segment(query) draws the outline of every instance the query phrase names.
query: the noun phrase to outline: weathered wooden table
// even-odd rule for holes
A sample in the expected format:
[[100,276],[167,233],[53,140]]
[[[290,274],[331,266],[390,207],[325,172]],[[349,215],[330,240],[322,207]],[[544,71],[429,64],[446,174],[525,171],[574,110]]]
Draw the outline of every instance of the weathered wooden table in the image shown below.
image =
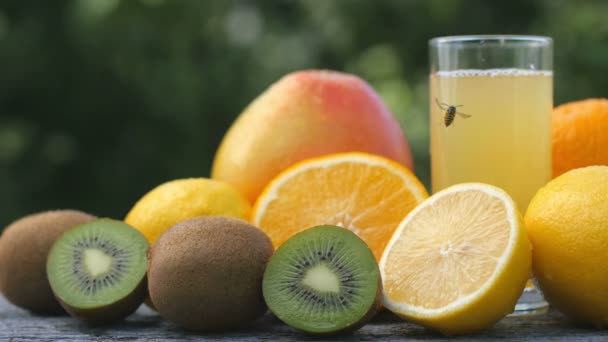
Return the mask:
[[[127,341],[217,340],[240,341],[279,341],[302,340],[321,340],[295,331],[278,321],[270,315],[266,315],[248,329],[224,334],[197,334],[187,333],[172,324],[162,320],[153,312],[144,307],[122,323],[106,327],[92,328],[68,317],[40,317],[34,316],[9,304],[0,295],[0,341],[104,341],[108,340]],[[457,338],[462,340],[477,341],[497,340],[546,341],[608,341],[608,331],[598,330],[574,326],[558,313],[551,310],[548,314],[531,317],[507,317],[492,328],[479,334]],[[383,312],[371,322],[353,334],[335,337],[331,340],[362,341],[378,340],[383,341],[419,341],[423,340],[444,341],[453,340],[397,318],[388,312]]]

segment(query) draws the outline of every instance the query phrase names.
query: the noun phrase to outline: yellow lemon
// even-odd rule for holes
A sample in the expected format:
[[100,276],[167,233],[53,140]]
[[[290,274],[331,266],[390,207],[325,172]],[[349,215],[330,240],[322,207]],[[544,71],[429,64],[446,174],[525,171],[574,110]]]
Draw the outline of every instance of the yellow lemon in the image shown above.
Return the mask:
[[539,190],[530,203],[525,216],[525,223],[533,248],[533,262],[534,274],[548,302],[561,311],[576,320],[602,327],[608,327],[608,166],[591,166],[569,171],[556,178]]
[[152,245],[163,232],[175,224],[190,218],[213,215],[247,219],[251,209],[250,204],[241,193],[232,186],[224,182],[205,178],[191,178],[174,180],[160,185],[146,194],[138,201],[125,218],[125,222],[139,230],[148,240]]
[[433,195],[410,213],[400,224],[386,247],[380,262],[384,292],[384,304],[387,309],[402,317],[449,335],[472,333],[490,326],[512,311],[525,285],[531,270],[531,248],[514,201],[503,191],[487,184],[468,183],[450,187]]

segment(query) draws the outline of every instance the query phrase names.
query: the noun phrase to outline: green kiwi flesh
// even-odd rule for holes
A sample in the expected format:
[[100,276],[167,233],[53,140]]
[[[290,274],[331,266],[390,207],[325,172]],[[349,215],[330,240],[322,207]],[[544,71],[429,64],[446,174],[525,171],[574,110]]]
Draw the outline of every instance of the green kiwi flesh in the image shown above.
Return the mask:
[[381,306],[381,283],[379,269],[373,254],[367,245],[354,233],[344,228],[332,226],[318,226],[303,231],[293,236],[282,245],[271,259],[265,272],[263,283],[263,295],[270,310],[283,322],[299,330],[313,334],[328,335],[355,330],[367,322]]
[[122,319],[135,311],[145,299],[148,242],[142,234],[124,222],[108,219],[99,219],[78,226],[62,234],[52,247],[47,260],[47,275],[54,294],[65,309],[73,316],[91,324],[102,324],[114,322]]
[[161,317],[176,324],[185,329],[195,331],[225,331],[241,327],[252,322],[267,310],[262,294],[262,281],[265,269],[274,249],[268,236],[259,229],[242,220],[216,216],[207,216],[190,219],[176,224],[161,235],[151,249],[148,277],[149,295],[154,306]]
[[14,222],[5,228],[0,239],[0,290],[8,301],[35,314],[46,315],[66,314],[64,310],[54,296],[47,279],[46,268],[47,256],[53,244],[62,233],[78,225],[95,219],[95,216],[76,210],[54,210],[28,215]]

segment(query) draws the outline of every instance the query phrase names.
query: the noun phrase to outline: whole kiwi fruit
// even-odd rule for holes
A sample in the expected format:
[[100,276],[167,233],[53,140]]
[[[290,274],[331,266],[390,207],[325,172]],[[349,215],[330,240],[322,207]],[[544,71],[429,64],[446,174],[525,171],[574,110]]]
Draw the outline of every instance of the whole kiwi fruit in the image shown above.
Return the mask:
[[148,279],[149,295],[160,316],[188,330],[197,331],[222,331],[242,326],[254,320],[267,310],[262,293],[262,283],[264,271],[273,251],[272,243],[268,236],[259,229],[242,220],[213,216],[206,216],[183,221],[173,226],[162,235],[152,247],[149,258]]
[[47,279],[46,268],[47,255],[56,239],[64,232],[80,224],[93,220],[95,216],[76,210],[55,210],[29,215],[14,222],[5,228],[0,238],[0,290],[9,302],[37,314],[46,315],[62,314],[66,313],[54,296]]

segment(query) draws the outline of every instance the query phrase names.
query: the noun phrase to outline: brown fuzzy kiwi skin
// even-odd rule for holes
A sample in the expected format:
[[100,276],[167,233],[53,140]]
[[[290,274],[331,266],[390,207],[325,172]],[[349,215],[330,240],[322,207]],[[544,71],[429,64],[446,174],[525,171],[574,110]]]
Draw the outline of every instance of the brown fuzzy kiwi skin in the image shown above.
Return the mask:
[[195,331],[224,331],[246,325],[265,313],[267,309],[262,293],[262,279],[267,264],[274,251],[272,243],[266,234],[259,229],[242,220],[220,217],[207,216],[186,220],[175,225],[165,232],[151,248],[148,273],[148,284],[150,297],[160,316],[188,330]]
[[80,320],[91,326],[98,326],[111,324],[122,320],[136,311],[146,298],[147,292],[147,278],[145,276],[134,290],[134,291],[119,301],[107,306],[91,309],[81,309],[70,306],[57,297],[57,299],[61,305],[71,316]]
[[25,216],[6,227],[0,238],[0,290],[8,301],[35,314],[46,315],[66,314],[52,293],[46,274],[46,261],[48,253],[56,239],[64,232],[76,226],[95,219],[95,216],[77,210],[54,210]]

